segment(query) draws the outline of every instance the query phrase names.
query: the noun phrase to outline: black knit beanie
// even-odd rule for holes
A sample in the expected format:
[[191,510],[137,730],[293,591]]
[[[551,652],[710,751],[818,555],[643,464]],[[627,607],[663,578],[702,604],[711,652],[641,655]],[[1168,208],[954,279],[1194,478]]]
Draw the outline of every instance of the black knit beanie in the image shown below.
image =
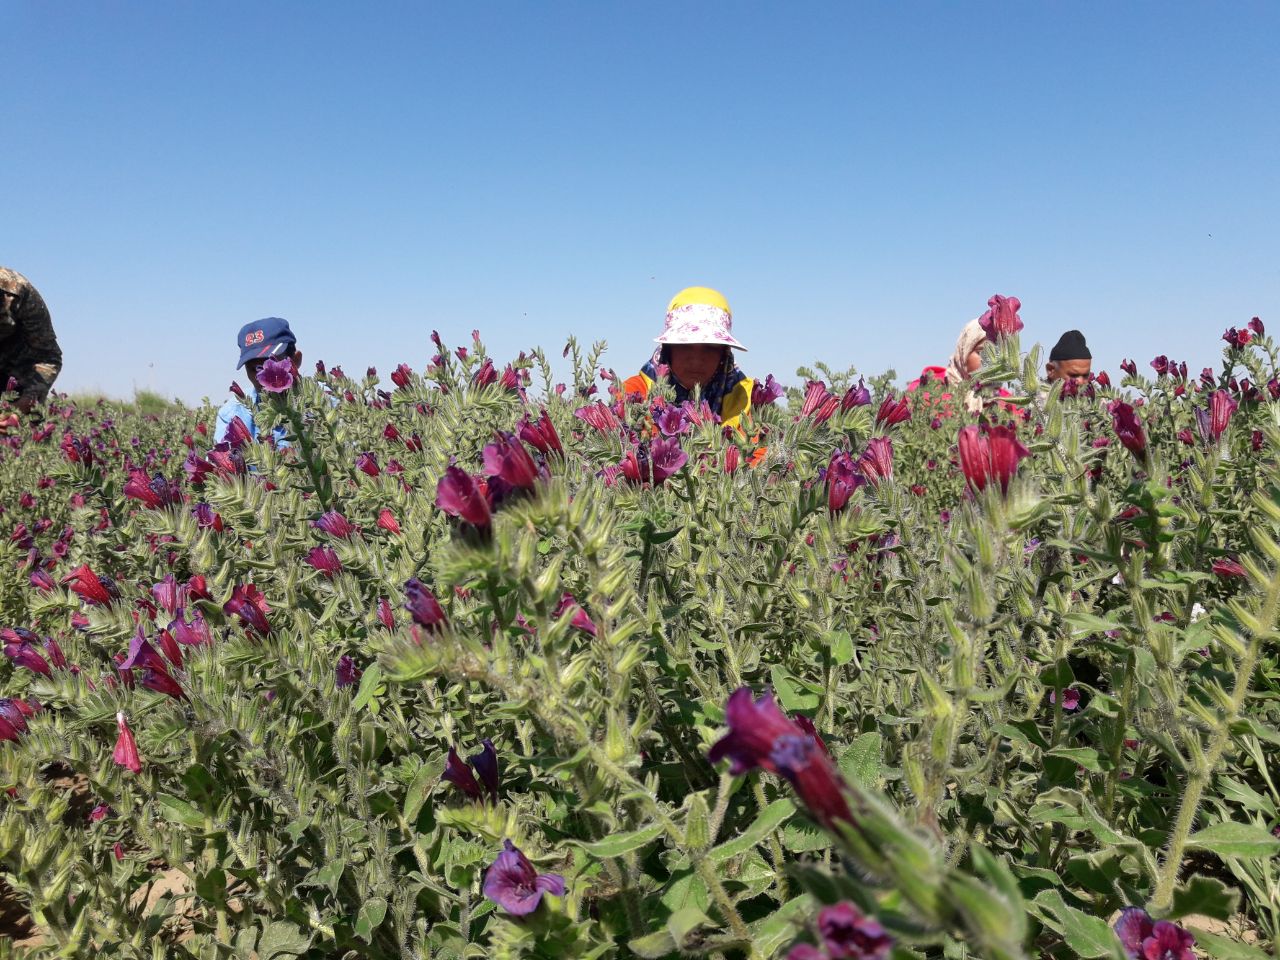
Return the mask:
[[1050,353],[1049,361],[1058,362],[1083,359],[1093,359],[1082,332],[1075,330],[1070,330],[1063,334]]

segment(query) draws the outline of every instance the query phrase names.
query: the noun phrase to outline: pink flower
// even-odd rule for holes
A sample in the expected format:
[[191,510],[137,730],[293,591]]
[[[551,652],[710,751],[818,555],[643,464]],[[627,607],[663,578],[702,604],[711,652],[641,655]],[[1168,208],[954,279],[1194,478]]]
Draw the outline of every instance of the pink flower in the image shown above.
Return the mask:
[[269,609],[264,597],[254,584],[235,586],[232,596],[224,605],[224,612],[229,615],[239,617],[247,631],[263,636],[269,635],[271,629],[267,616]]
[[1247,577],[1247,570],[1237,561],[1230,558],[1220,558],[1212,562],[1212,572],[1221,579],[1242,578]]
[[530,490],[534,489],[538,476],[537,467],[532,458],[518,439],[511,434],[499,432],[495,436],[495,442],[485,446],[483,453],[485,475],[500,478],[515,489]]
[[331,546],[318,546],[310,549],[304,559],[306,563],[328,578],[333,579],[343,568],[343,564]]
[[355,464],[357,469],[371,477],[377,477],[381,472],[375,456],[369,452],[363,452],[357,458]]
[[991,427],[985,435],[977,426],[970,425],[961,429],[959,437],[959,458],[962,471],[971,487],[978,492],[983,491],[990,480],[998,483],[1002,494],[1007,494],[1008,487],[1022,459],[1029,455],[1029,451],[1019,441],[1013,428],[1002,426]]
[[136,774],[141,772],[142,767],[135,739],[124,712],[117,712],[118,738],[113,751],[113,762],[117,765],[125,768]]
[[857,466],[866,479],[876,486],[883,480],[890,480],[893,476],[893,450],[892,441],[887,437],[880,436],[869,439],[865,452],[859,460]]
[[110,606],[119,596],[119,592],[111,578],[97,576],[87,564],[83,564],[62,578],[61,583],[88,602],[95,605]]
[[896,399],[891,392],[883,400],[878,410],[875,420],[875,426],[890,426],[907,421],[912,417],[910,407],[906,399]]
[[979,324],[992,342],[1017,333],[1023,329],[1023,323],[1019,317],[1020,301],[1015,297],[1004,297],[1000,295],[993,295],[988,301],[989,310],[979,318]]
[[[1062,704],[1063,711],[1074,711],[1079,707],[1080,701],[1080,694],[1078,690],[1071,687],[1063,689]],[[1049,699],[1051,704],[1056,704],[1056,691],[1051,690],[1049,694]]]
[[488,499],[472,477],[464,471],[454,466],[449,466],[438,482],[437,489],[436,505],[446,513],[482,529],[490,526],[492,517]]
[[598,401],[582,407],[574,411],[574,416],[601,432],[610,432],[615,431],[622,425],[609,407]]
[[572,612],[571,626],[584,632],[593,637],[597,635],[597,629],[595,624],[579,604],[571,593],[562,594],[562,599],[552,614],[553,619],[558,619],[567,613]]
[[395,518],[391,510],[387,508],[383,508],[379,513],[376,525],[392,534],[398,535],[402,532],[399,524]]

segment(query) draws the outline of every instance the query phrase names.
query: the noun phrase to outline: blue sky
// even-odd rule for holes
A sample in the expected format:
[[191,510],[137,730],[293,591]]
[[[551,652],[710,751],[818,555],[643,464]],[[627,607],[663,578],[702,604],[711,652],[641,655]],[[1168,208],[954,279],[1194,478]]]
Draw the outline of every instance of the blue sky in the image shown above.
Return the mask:
[[1259,314],[1280,331],[1280,57],[1280,5],[1272,3],[378,3],[60,4],[6,0],[0,262],[28,275],[49,301],[66,357],[59,388],[128,395],[136,385],[187,399],[222,398],[234,368],[237,327],[266,314],[290,319],[308,355],[349,369],[428,363],[432,328],[461,344],[477,326],[499,360],[537,343],[557,356],[568,334],[608,340],[610,364],[629,373],[647,357],[670,295],[689,283],[716,286],[730,298],[747,373],[793,381],[796,366],[815,360],[904,377],[948,356],[960,327],[996,292],[1022,298],[1025,342],[1051,343],[1067,327],[1085,330],[1100,368],[1162,352],[1199,366],[1217,360],[1222,330]]

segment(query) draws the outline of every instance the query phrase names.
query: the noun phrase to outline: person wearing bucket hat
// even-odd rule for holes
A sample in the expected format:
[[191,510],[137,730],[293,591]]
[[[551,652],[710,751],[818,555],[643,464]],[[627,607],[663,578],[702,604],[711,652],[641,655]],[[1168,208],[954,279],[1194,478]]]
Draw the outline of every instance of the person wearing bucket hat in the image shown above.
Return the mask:
[[[296,380],[302,358],[295,336],[286,320],[276,317],[269,317],[242,326],[237,335],[237,343],[240,353],[237,369],[244,368],[252,387],[252,394],[246,395],[233,383],[232,389],[238,394],[229,399],[218,411],[214,431],[215,442],[225,441],[233,419],[239,418],[252,437],[257,438],[258,428],[255,422],[254,411],[259,401],[259,372],[267,360],[290,360]],[[272,432],[278,446],[287,446],[284,440],[286,433],[284,427],[276,427]]]
[[739,427],[742,414],[749,412],[753,380],[745,376],[734,361],[733,351],[748,349],[732,335],[732,313],[723,295],[707,287],[690,287],[679,292],[668,305],[663,332],[654,340],[659,346],[637,375],[627,379],[622,387],[628,396],[647,397],[654,383],[664,378],[674,389],[677,402],[689,401],[696,389],[725,426]]

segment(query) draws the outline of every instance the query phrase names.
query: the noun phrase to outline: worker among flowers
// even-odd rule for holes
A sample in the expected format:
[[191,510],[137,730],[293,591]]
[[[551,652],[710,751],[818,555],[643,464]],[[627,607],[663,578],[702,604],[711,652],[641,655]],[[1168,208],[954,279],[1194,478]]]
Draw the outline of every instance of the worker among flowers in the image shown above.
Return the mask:
[[[218,410],[214,433],[215,443],[227,440],[233,419],[239,419],[252,438],[257,438],[259,431],[254,414],[259,402],[259,391],[265,385],[259,382],[259,375],[268,361],[288,361],[292,367],[292,380],[296,381],[302,356],[296,345],[296,338],[286,320],[273,316],[244,325],[236,336],[241,355],[236,369],[244,368],[253,388],[252,394],[247,395],[233,382],[235,394]],[[285,428],[279,425],[272,432],[278,446],[287,446]],[[272,384],[266,383],[267,389],[273,389]],[[277,375],[286,371],[271,371]]]
[[663,333],[654,340],[660,345],[638,375],[626,380],[623,386],[626,395],[647,398],[654,383],[664,378],[674,389],[677,403],[691,399],[696,389],[725,426],[740,427],[740,417],[749,411],[753,381],[736,366],[733,351],[747,349],[732,336],[732,313],[726,300],[719,292],[705,287],[691,287],[679,292],[668,305]]

